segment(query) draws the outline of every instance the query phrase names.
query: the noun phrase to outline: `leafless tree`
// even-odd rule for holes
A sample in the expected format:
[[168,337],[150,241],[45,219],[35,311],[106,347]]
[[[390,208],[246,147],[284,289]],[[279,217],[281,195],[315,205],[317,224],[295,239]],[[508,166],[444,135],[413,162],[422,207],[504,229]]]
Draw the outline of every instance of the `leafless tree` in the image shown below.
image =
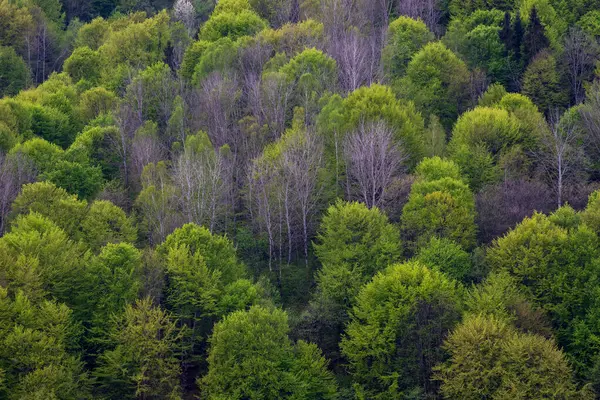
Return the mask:
[[402,163],[406,158],[400,147],[394,140],[394,132],[383,122],[379,122],[361,125],[357,131],[347,136],[344,143],[344,150],[350,187],[350,193],[354,193],[369,207],[381,206],[386,196],[386,191],[389,186],[402,170]]
[[316,214],[314,211],[318,206],[318,202],[322,188],[320,184],[319,173],[323,166],[323,145],[317,134],[309,130],[305,130],[302,135],[293,136],[292,139],[283,155],[283,169],[286,180],[289,181],[294,199],[293,200],[294,207],[301,221],[304,255],[306,264],[308,264],[308,256],[309,238],[313,231],[313,220],[311,217]]
[[575,119],[569,112],[565,113],[562,119],[559,111],[555,110],[550,112],[549,119],[549,127],[546,129],[542,129],[543,135],[540,141],[540,149],[535,155],[541,170],[542,176],[549,182],[556,192],[558,207],[562,206],[564,197],[565,186],[576,183],[584,172],[585,156],[582,144],[582,132]]
[[569,80],[571,85],[571,89],[576,105],[584,100],[585,96],[584,83],[592,77],[595,66],[600,50],[598,44],[594,38],[590,36],[580,29],[573,27],[565,39],[564,56],[567,67]]
[[439,0],[400,0],[398,3],[398,10],[399,14],[408,16],[415,19],[419,18],[424,21],[431,31],[441,34],[439,24],[442,13]]
[[224,77],[217,73],[213,73],[204,80],[199,95],[199,109],[202,120],[202,127],[208,134],[213,145],[218,148],[226,144],[230,146],[236,151],[240,143],[240,138],[237,134],[237,123],[241,116],[241,108],[239,103],[240,95],[237,79],[234,77]]
[[186,28],[190,37],[194,36],[197,28],[196,19],[196,13],[193,4],[188,0],[176,0],[173,6],[173,10],[174,16],[176,20],[181,22]]
[[585,129],[584,140],[586,151],[591,160],[600,158],[600,81],[596,81],[587,91],[587,97],[585,102],[580,109],[580,112]]
[[261,91],[260,112],[261,118],[269,128],[269,135],[271,139],[276,139],[283,133],[286,123],[291,116],[290,104],[293,88],[288,81],[286,77],[279,73],[270,73],[264,75],[261,84]]
[[131,150],[131,183],[135,183],[134,190],[139,190],[140,177],[145,166],[151,163],[156,163],[164,159],[165,153],[158,137],[156,124],[150,123],[146,123],[136,131],[132,141]]
[[330,47],[328,51],[337,62],[339,74],[339,80],[342,87],[346,92],[351,92],[364,85],[370,85],[374,81],[377,67],[373,63],[375,56],[376,44],[371,36],[364,36],[355,28],[343,32],[336,39],[331,41]]
[[[261,156],[253,160],[249,173],[248,200],[251,211],[251,217],[256,228],[266,233],[269,243],[269,268],[273,271],[273,260],[279,258],[279,273],[281,276],[281,266],[285,257],[290,264],[294,250],[301,250],[307,263],[309,240],[314,231],[314,221],[312,217],[318,207],[321,190],[319,174],[323,166],[323,146],[317,135],[302,127],[297,126],[284,134],[278,143],[269,146]],[[298,247],[298,241],[303,244]]]
[[552,199],[552,194],[547,185],[540,181],[524,179],[520,180],[506,180],[499,184],[486,187],[476,195],[477,220],[480,240],[484,243],[488,243],[504,234],[525,218],[531,216],[535,211],[547,213],[555,209],[555,203]]
[[7,155],[0,153],[0,234],[2,234],[6,228],[8,215],[9,215],[11,204],[20,192],[22,185],[33,182],[37,174],[35,167],[32,161],[27,158],[24,154],[18,153]]
[[136,201],[136,206],[138,210],[143,218],[143,224],[148,235],[148,239],[151,244],[155,245],[163,242],[168,235],[180,224],[181,220],[176,200],[178,195],[177,191],[171,180],[164,161],[155,164],[151,163],[146,166],[142,174],[142,189]]
[[223,217],[225,212],[220,206],[224,203],[226,192],[226,180],[224,179],[225,165],[223,158],[206,139],[204,146],[187,146],[176,160],[173,173],[173,180],[178,189],[180,207],[186,222],[193,222],[207,227],[212,232],[215,228],[218,217]]

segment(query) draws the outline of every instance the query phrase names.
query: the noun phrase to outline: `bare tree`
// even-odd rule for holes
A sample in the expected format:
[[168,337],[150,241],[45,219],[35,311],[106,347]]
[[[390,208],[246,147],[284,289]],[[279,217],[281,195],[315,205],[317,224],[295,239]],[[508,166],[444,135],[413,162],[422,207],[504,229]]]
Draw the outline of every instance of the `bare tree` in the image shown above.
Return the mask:
[[[321,192],[321,184],[319,174],[323,166],[323,146],[317,135],[310,132],[303,126],[296,126],[284,134],[278,142],[268,146],[262,155],[253,160],[249,173],[248,200],[251,211],[251,217],[256,228],[266,233],[269,243],[269,269],[273,270],[272,260],[279,258],[279,276],[284,258],[290,263],[295,250],[301,250],[307,263],[309,240],[314,231],[314,222],[312,218],[319,203],[319,196]],[[300,240],[302,245],[298,246]]]
[[217,218],[224,217],[225,211],[220,206],[224,203],[226,192],[226,180],[224,179],[225,165],[223,158],[219,152],[215,151],[206,134],[198,133],[199,143],[188,142],[184,150],[177,159],[173,171],[173,180],[178,189],[180,207],[186,222],[193,222],[207,227],[211,232],[215,230]]
[[373,42],[373,37],[363,35],[355,28],[345,31],[332,41],[328,52],[337,62],[339,73],[339,80],[342,87],[346,92],[351,92],[364,85],[369,85],[373,83],[376,69],[372,62],[375,57],[374,51],[376,47]]
[[573,115],[567,111],[561,118],[559,111],[555,110],[550,113],[549,120],[549,128],[542,129],[543,135],[540,141],[540,149],[536,155],[544,178],[548,180],[556,192],[558,208],[562,206],[563,202],[565,186],[576,183],[584,172],[585,157],[582,144],[582,132]]
[[285,178],[289,181],[294,199],[294,207],[301,220],[304,256],[306,265],[308,265],[308,252],[309,238],[313,231],[313,220],[311,216],[315,215],[315,210],[318,206],[318,202],[322,188],[319,179],[319,173],[323,166],[323,144],[317,135],[311,131],[306,130],[301,134],[293,136],[286,150],[283,154],[283,167]]
[[389,186],[402,170],[402,163],[406,158],[398,144],[395,143],[393,130],[388,127],[383,121],[369,124],[362,124],[357,131],[347,136],[344,143],[344,150],[351,193],[355,192],[357,196],[369,207],[381,206],[386,197],[386,191]]
[[594,38],[590,36],[580,29],[573,27],[565,39],[564,56],[567,67],[569,80],[571,87],[572,94],[577,105],[584,100],[585,96],[584,83],[592,77],[597,59],[600,52],[598,44]]
[[434,32],[440,34],[440,26],[439,24],[442,13],[439,0],[402,0],[398,2],[398,10],[399,14],[408,16],[415,19],[419,18]]
[[27,158],[24,154],[18,153],[7,155],[0,153],[0,234],[3,233],[7,226],[7,218],[9,214],[11,205],[14,200],[20,192],[22,185],[33,182],[37,174],[33,162]]
[[555,203],[552,199],[552,194],[547,185],[540,181],[524,179],[520,180],[506,180],[496,185],[487,186],[476,195],[477,222],[479,229],[479,238],[484,243],[489,243],[494,239],[503,235],[526,217],[531,216],[535,211],[547,213],[555,209]]
[[196,19],[196,13],[193,4],[188,0],[176,0],[173,6],[173,10],[174,16],[176,20],[181,22],[186,28],[190,37],[194,36],[197,28]]
[[139,190],[140,177],[145,166],[151,163],[156,163],[165,158],[163,148],[158,137],[156,124],[148,122],[139,128],[134,135],[131,147],[131,183],[134,183],[134,190]]
[[584,140],[587,156],[594,160],[600,158],[600,81],[596,81],[587,91],[587,98],[580,110],[581,117],[586,131],[584,136]]

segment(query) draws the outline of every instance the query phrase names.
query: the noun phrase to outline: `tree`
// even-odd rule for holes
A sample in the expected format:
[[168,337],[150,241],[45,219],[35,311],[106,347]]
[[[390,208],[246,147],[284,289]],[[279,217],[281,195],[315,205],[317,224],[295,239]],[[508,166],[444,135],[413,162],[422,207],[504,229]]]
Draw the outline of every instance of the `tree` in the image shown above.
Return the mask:
[[330,358],[337,357],[337,346],[344,326],[348,319],[348,313],[355,302],[355,298],[361,287],[378,272],[401,259],[401,244],[397,228],[389,222],[386,216],[376,207],[370,209],[360,203],[347,203],[339,201],[334,205],[330,206],[323,218],[314,249],[322,267],[317,273],[316,279],[317,287],[310,305],[308,315],[305,316],[305,324],[314,326],[307,328],[307,336],[319,344]]
[[[527,218],[511,232],[496,241],[486,254],[486,260],[492,271],[506,271],[522,284],[526,295],[530,297],[534,303],[548,312],[552,319],[558,343],[567,350],[571,360],[579,376],[586,376],[594,362],[598,349],[594,346],[589,346],[590,341],[598,335],[595,325],[597,320],[596,283],[600,278],[600,270],[595,258],[598,251],[596,234],[585,225],[557,223],[561,220],[555,215],[550,217],[540,214],[534,214],[531,218]],[[558,210],[563,213],[570,210]],[[589,339],[580,340],[585,337]]]
[[3,233],[7,227],[9,213],[11,209],[11,204],[21,191],[22,186],[31,182],[35,179],[36,173],[35,168],[32,161],[22,153],[17,152],[6,156],[0,153],[0,193],[2,194],[0,197],[0,233]]
[[[448,147],[452,160],[458,164],[474,191],[477,191],[486,185],[496,183],[504,174],[504,178],[512,176],[527,176],[531,161],[528,154],[537,147],[538,139],[533,132],[528,132],[515,114],[500,108],[478,107],[461,115],[453,128],[452,137]],[[510,165],[511,158],[525,165]]]
[[63,68],[76,83],[83,79],[93,84],[97,83],[100,77],[102,65],[102,60],[99,53],[90,49],[89,47],[78,47],[73,52],[69,58],[64,63]]
[[148,240],[152,243],[157,244],[163,241],[175,228],[178,224],[179,215],[177,214],[176,201],[176,188],[172,183],[169,176],[164,162],[161,161],[155,164],[151,163],[144,167],[141,178],[142,184],[142,189],[136,201],[136,207],[140,210],[143,220],[143,228],[147,235]]
[[193,4],[188,0],[177,0],[173,6],[173,10],[175,19],[181,22],[186,28],[189,36],[193,37],[195,33],[197,28],[196,17],[196,12]]
[[2,372],[2,382],[0,393],[7,399],[26,399],[51,398],[62,400],[77,398],[89,398],[91,383],[88,374],[84,371],[82,362],[76,357],[68,353],[77,339],[77,328],[70,309],[63,304],[47,300],[37,302],[19,291],[10,296],[6,288],[0,288],[0,306],[2,313],[0,336],[0,368]]
[[110,243],[116,244],[121,242],[130,243],[135,243],[137,239],[137,230],[133,221],[127,216],[123,210],[109,201],[97,200],[92,203],[84,218],[81,222],[82,239],[90,246],[91,250],[97,252],[103,247]]
[[250,9],[245,9],[238,12],[217,12],[213,13],[207,22],[200,28],[199,38],[208,41],[216,41],[227,36],[231,41],[243,36],[251,36],[266,28],[267,24],[260,16]]
[[101,188],[103,181],[102,170],[98,167],[91,166],[80,163],[61,160],[49,171],[43,174],[42,177],[53,183],[57,186],[63,188],[72,194],[76,194],[80,199],[91,199]]
[[438,270],[442,272],[449,277],[461,281],[467,280],[471,275],[473,266],[471,256],[457,244],[450,240],[443,238],[432,237],[428,244],[420,248],[416,256],[416,260],[423,265],[431,269]]
[[522,46],[523,50],[524,65],[527,66],[540,52],[542,50],[548,47],[551,44],[545,34],[545,28],[538,15],[537,7],[534,6],[530,11],[528,23],[525,29]]
[[434,114],[440,118],[442,125],[448,129],[452,124],[460,112],[464,110],[466,103],[465,95],[469,79],[469,72],[464,62],[440,42],[428,44],[415,54],[408,65],[406,75],[397,85],[397,89],[402,97],[413,99],[417,107],[426,115]]
[[508,396],[522,398],[532,397],[539,398],[593,398],[588,390],[578,391],[571,378],[572,372],[564,355],[552,341],[536,335],[519,333],[507,323],[492,316],[471,315],[451,333],[444,346],[450,355],[449,361],[439,367],[437,377],[442,382],[441,391],[445,398],[479,399],[483,397],[493,399],[500,399]]
[[18,216],[13,223],[11,230],[0,239],[0,273],[4,282],[6,282],[11,294],[21,289],[33,302],[41,299],[51,297],[70,306],[76,303],[74,288],[78,288],[82,278],[82,273],[89,257],[84,246],[70,239],[64,231],[51,221],[36,213],[31,213],[27,215]]
[[425,129],[423,119],[411,101],[402,101],[397,99],[389,87],[376,84],[369,87],[362,87],[349,94],[346,98],[342,99],[337,95],[331,96],[328,103],[322,110],[317,120],[318,129],[325,135],[326,152],[330,161],[334,163],[337,181],[344,178],[340,171],[344,166],[342,162],[342,147],[345,136],[349,133],[355,131],[363,124],[383,122],[394,131],[394,142],[401,143],[408,156],[407,166],[412,169],[423,156],[424,148],[424,142],[423,138]]
[[434,37],[433,33],[429,30],[423,21],[419,19],[414,19],[404,16],[402,16],[391,22],[388,29],[388,42],[383,50],[382,61],[386,76],[391,81],[401,78],[405,73],[408,65],[413,55],[429,42],[433,41]]
[[561,118],[557,110],[551,114],[550,121],[550,127],[540,141],[541,145],[540,151],[538,155],[539,159],[539,164],[545,177],[549,180],[550,184],[555,190],[558,207],[562,206],[565,188],[581,179],[581,176],[584,172],[585,156],[582,146],[582,133],[579,123],[578,125],[579,114],[575,109],[566,111]]
[[452,162],[435,159],[425,159],[422,163],[423,167],[418,167],[417,172],[422,168],[431,170],[427,164],[438,165],[443,168],[439,176],[428,177],[420,175],[412,186],[408,201],[404,206],[401,219],[402,223],[402,234],[408,252],[412,254],[420,247],[426,244],[433,237],[446,238],[454,241],[469,251],[474,247],[476,236],[474,197],[469,188],[462,180],[442,175],[444,170],[452,171],[454,168],[444,165]]
[[285,256],[288,264],[291,262],[293,250],[302,249],[306,264],[308,260],[308,243],[314,229],[312,215],[318,204],[322,190],[323,147],[317,136],[300,122],[295,120],[293,128],[289,130],[276,142],[266,146],[262,154],[252,162],[249,177],[249,188],[248,199],[252,212],[251,216],[256,226],[266,232],[269,242],[269,268],[272,272],[272,260],[279,258],[279,279],[281,279],[281,267]]
[[26,215],[31,212],[35,212],[52,221],[60,227],[73,238],[77,238],[81,223],[87,212],[87,202],[78,200],[77,196],[69,194],[65,189],[58,187],[52,183],[44,181],[24,185],[12,204],[11,211],[13,218],[19,215]]
[[199,383],[208,399],[228,398],[233,399],[266,399],[311,398],[332,399],[336,398],[336,386],[332,375],[327,369],[327,363],[316,346],[304,342],[292,343],[288,336],[288,318],[284,311],[255,306],[246,311],[234,312],[215,325],[210,341],[210,347],[208,355],[209,372]]
[[347,136],[344,143],[344,152],[347,168],[347,173],[349,180],[349,192],[357,194],[353,197],[358,198],[369,207],[383,207],[387,199],[386,192],[394,180],[398,178],[402,170],[402,163],[406,159],[401,148],[393,140],[393,131],[381,122],[359,127],[358,131]]
[[375,399],[384,399],[401,396],[415,390],[427,393],[435,393],[437,387],[431,382],[432,368],[443,359],[443,353],[440,347],[444,338],[460,317],[460,295],[455,283],[439,272],[430,270],[417,262],[402,264],[397,264],[380,273],[360,291],[341,345],[342,352],[346,357],[360,396]]
[[11,47],[0,46],[0,98],[6,96],[14,96],[27,87],[31,79],[31,74],[29,69],[23,59],[16,54],[15,50]]
[[541,111],[547,114],[555,109],[565,107],[568,103],[568,96],[565,95],[565,91],[562,85],[562,79],[557,69],[556,60],[551,54],[541,50],[532,60],[524,74],[522,93],[531,98],[534,103],[539,107]]
[[581,103],[585,98],[584,84],[592,79],[596,59],[600,53],[600,47],[594,37],[577,28],[571,28],[565,40],[564,57],[567,68],[569,80],[571,87],[571,94],[575,104]]
[[140,287],[140,280],[142,263],[140,250],[135,249],[131,244],[121,243],[119,244],[109,244],[102,248],[99,254],[91,260],[84,272],[83,284],[78,294],[78,303],[75,312],[79,320],[84,322],[87,329],[85,337],[89,355],[98,356],[107,346],[111,326],[111,318],[121,315],[126,306],[134,302],[137,298]]
[[179,197],[180,207],[187,222],[191,222],[208,227],[211,232],[217,229],[219,220],[227,219],[226,196],[227,192],[226,167],[225,153],[227,149],[215,150],[206,132],[199,131],[196,135],[191,135],[186,138],[184,150],[178,157],[173,173],[173,180],[181,194]]
[[181,399],[181,390],[179,386],[179,363],[174,353],[178,336],[175,324],[168,313],[153,305],[150,299],[146,298],[126,307],[123,316],[115,320],[115,324],[111,332],[111,340],[115,347],[102,354],[100,358],[100,365],[94,373],[99,381],[100,393],[111,397],[149,399]]

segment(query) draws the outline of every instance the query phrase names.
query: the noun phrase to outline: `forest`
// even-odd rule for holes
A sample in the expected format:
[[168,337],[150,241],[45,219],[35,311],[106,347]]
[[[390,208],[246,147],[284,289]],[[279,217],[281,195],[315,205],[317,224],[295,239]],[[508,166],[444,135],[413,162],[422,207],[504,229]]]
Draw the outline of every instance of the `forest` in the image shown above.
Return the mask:
[[276,400],[600,399],[600,0],[0,0],[0,400],[140,399]]

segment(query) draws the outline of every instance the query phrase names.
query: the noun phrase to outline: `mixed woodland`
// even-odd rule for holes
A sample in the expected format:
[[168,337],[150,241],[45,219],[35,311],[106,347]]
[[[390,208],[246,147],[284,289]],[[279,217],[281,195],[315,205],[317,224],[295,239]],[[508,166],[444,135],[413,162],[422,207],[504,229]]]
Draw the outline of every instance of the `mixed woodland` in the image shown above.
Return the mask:
[[38,400],[105,399],[420,399],[600,399],[600,0],[33,0],[0,0],[0,399]]

